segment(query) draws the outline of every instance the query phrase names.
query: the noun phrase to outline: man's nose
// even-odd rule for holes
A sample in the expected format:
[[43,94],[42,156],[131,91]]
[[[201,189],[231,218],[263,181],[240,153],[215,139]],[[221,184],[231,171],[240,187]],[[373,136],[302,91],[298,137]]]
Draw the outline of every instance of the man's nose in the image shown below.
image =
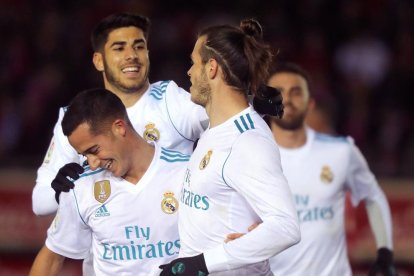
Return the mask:
[[91,154],[87,155],[87,160],[91,170],[93,171],[97,169],[98,168],[100,164],[100,160],[94,155]]

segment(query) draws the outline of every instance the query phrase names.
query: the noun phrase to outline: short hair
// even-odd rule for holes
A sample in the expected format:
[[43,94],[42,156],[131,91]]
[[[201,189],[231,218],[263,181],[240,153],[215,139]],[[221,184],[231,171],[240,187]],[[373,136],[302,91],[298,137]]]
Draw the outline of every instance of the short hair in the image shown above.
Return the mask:
[[114,93],[102,88],[96,88],[83,91],[77,94],[71,101],[65,112],[62,122],[62,129],[65,136],[70,136],[79,125],[86,122],[90,127],[92,133],[96,135],[104,132],[108,130],[110,125],[117,119],[124,119],[132,128],[132,125],[128,117],[126,109],[122,102]]
[[260,23],[254,19],[245,19],[240,22],[240,27],[228,25],[221,25],[209,27],[203,30],[199,33],[199,37],[206,36],[206,41],[199,51],[204,65],[210,58],[214,58],[222,68],[225,80],[228,85],[232,86],[246,94],[250,92],[255,95],[260,85],[264,84],[268,76],[268,69],[272,59],[271,47],[262,41],[263,32]]
[[125,13],[117,13],[109,16],[100,21],[97,25],[92,32],[91,37],[91,42],[94,52],[101,52],[104,46],[107,41],[109,33],[116,29],[133,26],[142,30],[147,41],[148,42],[149,33],[151,24],[150,20],[147,17],[140,15]]
[[299,75],[303,77],[307,83],[309,88],[311,81],[310,76],[307,71],[297,64],[292,62],[277,62],[273,64],[272,64],[271,68],[269,72],[269,77],[271,77],[276,74],[279,73],[291,73]]

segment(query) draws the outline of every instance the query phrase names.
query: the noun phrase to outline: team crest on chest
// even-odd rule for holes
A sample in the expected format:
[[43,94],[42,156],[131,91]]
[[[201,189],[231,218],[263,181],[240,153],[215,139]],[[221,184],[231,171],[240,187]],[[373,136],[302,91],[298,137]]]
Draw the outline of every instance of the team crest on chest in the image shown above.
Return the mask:
[[174,197],[174,193],[172,192],[166,192],[165,194],[164,192],[164,197],[161,203],[161,208],[164,213],[168,214],[172,214],[174,213],[178,210],[179,204],[178,200]]
[[102,180],[104,181],[99,181],[94,184],[94,194],[95,198],[98,202],[103,203],[108,199],[111,193],[111,189],[110,182],[109,180]]
[[332,182],[334,177],[332,172],[330,168],[331,167],[324,165],[321,170],[320,178],[323,183],[328,184]]
[[154,123],[149,123],[144,127],[146,128],[143,134],[143,136],[146,141],[152,141],[157,142],[160,138],[160,133],[158,129],[156,128]]
[[199,169],[202,170],[206,168],[210,161],[211,156],[213,152],[212,150],[209,150],[205,156],[204,156],[199,165]]

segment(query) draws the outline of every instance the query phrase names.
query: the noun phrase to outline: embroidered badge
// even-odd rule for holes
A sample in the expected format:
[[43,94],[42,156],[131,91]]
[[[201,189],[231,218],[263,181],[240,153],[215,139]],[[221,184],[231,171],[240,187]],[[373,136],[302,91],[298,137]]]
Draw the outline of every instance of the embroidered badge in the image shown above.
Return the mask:
[[111,189],[110,182],[109,180],[102,180],[104,181],[99,181],[94,184],[94,194],[95,198],[98,202],[103,203],[108,199],[111,193]]
[[334,177],[332,172],[330,168],[330,167],[325,165],[324,167],[323,165],[320,176],[321,181],[327,184],[331,183],[332,182]]
[[157,142],[160,138],[160,133],[158,129],[156,128],[154,123],[149,123],[144,127],[146,128],[143,134],[144,139],[147,141],[152,141]]
[[199,165],[199,169],[201,170],[205,169],[208,164],[209,164],[211,156],[213,152],[212,150],[209,150],[205,156],[204,156]]
[[164,192],[164,197],[161,203],[161,208],[164,213],[168,214],[172,214],[174,213],[178,210],[179,204],[178,200],[174,197],[174,193],[172,192],[166,192],[165,194]]

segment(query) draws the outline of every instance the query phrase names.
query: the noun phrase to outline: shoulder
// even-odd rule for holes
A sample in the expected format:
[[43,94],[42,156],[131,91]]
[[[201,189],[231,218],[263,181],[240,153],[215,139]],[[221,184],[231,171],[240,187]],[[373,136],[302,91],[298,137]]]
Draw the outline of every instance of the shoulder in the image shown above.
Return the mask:
[[179,151],[170,149],[163,147],[161,147],[160,150],[159,159],[163,162],[171,164],[172,163],[181,163],[189,161],[190,157],[190,155],[183,153]]
[[165,98],[167,94],[182,95],[188,97],[189,93],[177,85],[174,81],[170,80],[164,80],[162,81],[158,81],[154,83],[151,84],[149,92],[149,96],[155,99],[156,100],[161,100]]
[[355,152],[356,146],[352,137],[348,136],[332,135],[321,133],[314,131],[313,139],[312,148],[320,152],[325,152],[330,155],[334,154],[337,156],[345,154],[347,156],[351,155]]
[[148,94],[149,96],[150,97],[156,100],[161,100],[164,98],[169,81],[159,81],[154,83],[153,82],[150,86],[150,89]]
[[[110,177],[111,175],[108,171],[102,168],[99,168],[95,170],[91,170],[89,166],[90,165],[85,164],[83,165],[84,171],[81,175],[80,174],[78,181],[77,179],[75,187],[84,187],[92,184],[96,182],[97,181]],[[78,183],[82,183],[82,185],[78,185]]]
[[349,136],[334,135],[322,133],[314,131],[314,141],[326,144],[339,145],[343,144],[344,145],[349,145],[354,143],[353,139]]
[[241,127],[240,133],[235,140],[232,146],[232,151],[235,150],[247,157],[253,158],[255,154],[266,156],[270,156],[274,154],[278,155],[278,148],[276,143],[270,130],[265,123],[263,124],[259,121],[253,121],[254,127],[252,124],[250,129],[244,129],[245,126]]

